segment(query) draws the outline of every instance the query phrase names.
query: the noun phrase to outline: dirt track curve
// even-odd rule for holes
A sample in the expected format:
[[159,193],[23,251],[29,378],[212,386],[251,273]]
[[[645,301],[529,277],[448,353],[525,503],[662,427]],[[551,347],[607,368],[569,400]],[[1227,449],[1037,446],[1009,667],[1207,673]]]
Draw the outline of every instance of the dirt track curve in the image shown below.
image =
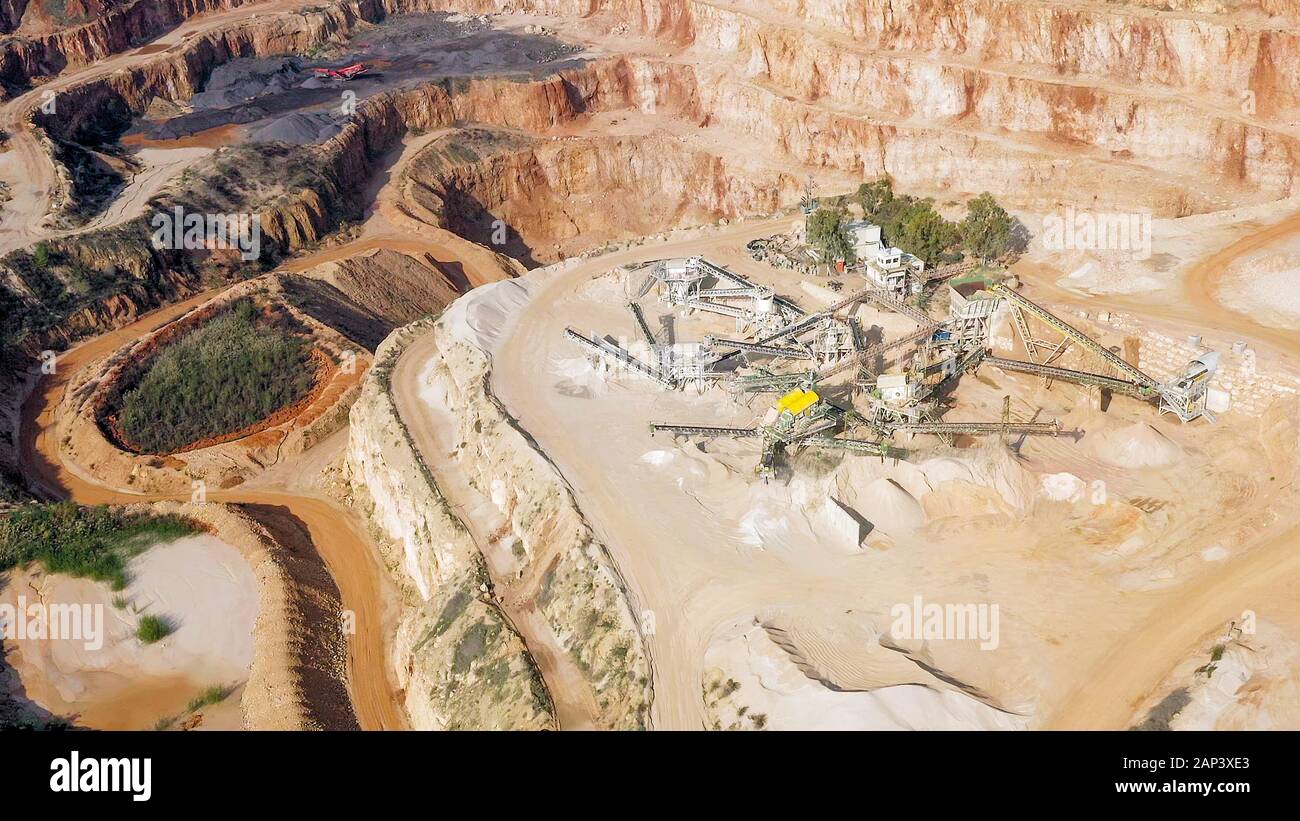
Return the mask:
[[[1140,705],[1178,664],[1197,646],[1249,608],[1264,613],[1268,601],[1300,598],[1300,526],[1273,535],[1221,570],[1210,571],[1172,590],[1147,620],[1128,634],[1046,717],[1043,727],[1054,729],[1126,729]],[[1300,231],[1300,212],[1235,241],[1197,263],[1187,272],[1184,287],[1189,309],[1166,312],[1175,318],[1222,330],[1229,329],[1263,343],[1287,357],[1300,358],[1300,333],[1260,325],[1248,316],[1227,308],[1215,298],[1219,276],[1234,261]],[[1134,310],[1129,301],[1100,298],[1096,302]],[[1157,313],[1149,305],[1135,310]]]
[[[271,490],[225,491],[208,494],[212,502],[282,506],[304,524],[338,588],[343,608],[355,612],[357,633],[350,637],[347,670],[349,689],[358,723],[362,729],[403,729],[408,726],[387,673],[379,570],[367,537],[349,515],[324,499]],[[209,292],[149,314],[122,329],[94,338],[58,357],[56,372],[42,377],[23,407],[19,460],[21,471],[31,484],[52,498],[68,498],[83,504],[125,504],[184,497],[125,493],[84,479],[62,463],[52,432],[55,411],[71,376],[88,363],[110,353],[128,341],[165,324],[213,296]]]

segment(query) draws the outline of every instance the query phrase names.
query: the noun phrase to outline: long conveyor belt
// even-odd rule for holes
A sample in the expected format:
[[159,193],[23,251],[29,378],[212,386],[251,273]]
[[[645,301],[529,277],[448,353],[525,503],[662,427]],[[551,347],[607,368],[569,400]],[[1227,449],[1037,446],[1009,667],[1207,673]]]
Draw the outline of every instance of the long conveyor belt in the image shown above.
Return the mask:
[[613,345],[602,340],[590,338],[578,333],[571,328],[566,328],[564,333],[567,338],[589,349],[602,356],[624,364],[642,374],[667,387],[672,388],[676,387],[676,383],[668,376],[633,356],[623,348]]
[[1034,315],[1039,319],[1106,361],[1126,376],[1135,384],[1154,389],[1158,388],[1159,383],[1136,367],[1114,353],[1097,341],[1062,320],[1041,306],[1001,283],[990,286],[990,291],[1009,300],[1013,304]]
[[1007,370],[1043,376],[1048,378],[1099,387],[1113,392],[1145,399],[1152,398],[1157,395],[1154,389],[1114,377],[1048,365],[989,356],[985,355],[981,364],[987,364]]
[[892,425],[892,430],[915,433],[940,434],[966,434],[977,435],[1014,433],[1057,436],[1062,433],[1058,422],[1039,423],[1027,422],[916,422]]

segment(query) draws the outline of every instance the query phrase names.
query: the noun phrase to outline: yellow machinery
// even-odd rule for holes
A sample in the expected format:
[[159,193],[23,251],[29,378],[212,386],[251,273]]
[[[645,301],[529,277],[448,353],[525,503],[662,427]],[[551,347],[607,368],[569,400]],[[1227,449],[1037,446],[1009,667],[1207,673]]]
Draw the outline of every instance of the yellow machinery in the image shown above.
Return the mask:
[[788,412],[797,417],[806,411],[820,400],[819,395],[812,389],[796,388],[780,398],[776,405],[778,413]]

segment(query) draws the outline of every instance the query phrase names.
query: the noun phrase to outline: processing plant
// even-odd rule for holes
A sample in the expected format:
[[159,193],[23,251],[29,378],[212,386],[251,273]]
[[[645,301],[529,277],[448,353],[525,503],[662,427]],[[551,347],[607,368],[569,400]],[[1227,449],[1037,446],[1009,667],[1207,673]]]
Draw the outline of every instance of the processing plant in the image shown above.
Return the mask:
[[[951,445],[955,436],[1070,435],[1056,420],[1012,420],[1008,396],[1000,419],[945,422],[941,400],[965,374],[986,365],[1148,401],[1185,422],[1213,416],[1206,407],[1207,386],[1219,360],[1213,351],[1192,361],[1178,378],[1165,383],[1153,378],[1110,349],[1002,282],[968,296],[950,288],[947,317],[935,319],[913,297],[970,268],[969,263],[927,273],[921,265],[900,263],[903,277],[864,275],[863,287],[818,311],[808,312],[770,288],[700,257],[653,261],[627,273],[638,278],[626,307],[649,356],[640,356],[612,337],[565,328],[565,336],[610,367],[636,372],[669,390],[723,386],[741,402],[768,393],[778,397],[756,425],[725,425],[703,419],[652,423],[651,432],[702,438],[725,437],[760,441],[759,474],[771,477],[782,455],[793,450],[818,449],[899,458],[907,453],[892,443],[897,435],[932,435]],[[654,332],[641,303],[654,292],[658,304],[686,316],[701,312],[735,320],[733,332],[707,334],[697,341],[669,343]],[[910,320],[916,329],[871,341],[852,311],[864,303]],[[991,337],[996,318],[1007,313],[1028,357],[1024,360],[993,356]],[[1072,346],[1099,359],[1113,374],[1061,367],[1060,358]]]

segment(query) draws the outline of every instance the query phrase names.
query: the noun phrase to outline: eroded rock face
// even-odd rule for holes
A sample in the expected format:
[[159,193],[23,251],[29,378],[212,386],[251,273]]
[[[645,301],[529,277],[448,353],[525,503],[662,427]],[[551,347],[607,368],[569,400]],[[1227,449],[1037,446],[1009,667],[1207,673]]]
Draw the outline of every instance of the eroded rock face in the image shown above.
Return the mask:
[[[378,351],[377,363],[352,414],[347,466],[355,498],[376,528],[393,541],[387,564],[407,593],[393,659],[404,681],[413,722],[423,715],[429,726],[453,726],[472,713],[479,722],[521,722],[530,727],[543,719],[527,710],[529,689],[543,686],[539,676],[504,660],[511,645],[500,631],[491,664],[474,665],[450,697],[446,688],[457,667],[454,658],[476,624],[490,624],[494,598],[506,596],[539,613],[595,700],[594,725],[613,728],[645,728],[652,695],[649,662],[622,583],[603,545],[596,540],[559,475],[496,404],[487,389],[488,358],[483,351],[459,337],[444,320],[418,322],[396,332]],[[481,550],[440,491],[432,469],[423,464],[386,392],[395,359],[413,339],[432,337],[439,352],[424,372],[455,413],[456,437],[464,443],[450,457],[503,518],[506,530],[497,542],[512,542],[512,576],[505,584],[490,585]],[[484,671],[508,669],[510,684]],[[460,613],[470,600],[479,605],[478,614]]]
[[[1297,108],[1297,43],[1280,7],[1240,10],[1232,3],[1184,3],[1157,15],[1141,5],[1071,8],[1060,4],[918,0],[901,9],[880,0],[744,3],[723,7],[687,0],[611,0],[596,14],[587,2],[548,0],[505,4],[483,0],[353,0],[291,14],[271,13],[221,26],[109,75],[93,78],[57,93],[57,116],[35,118],[50,140],[72,140],[144,112],[155,99],[183,101],[198,91],[213,68],[235,58],[302,52],[392,13],[438,9],[471,13],[526,11],[582,20],[571,36],[642,35],[673,56],[600,56],[583,67],[531,82],[489,79],[389,92],[363,101],[352,124],[313,150],[325,184],[290,192],[260,211],[266,239],[280,254],[311,246],[364,206],[357,198],[375,172],[374,162],[413,129],[432,130],[460,122],[516,129],[541,140],[528,150],[418,178],[411,206],[423,220],[485,241],[485,227],[498,219],[510,228],[516,258],[540,265],[620,237],[768,210],[796,199],[800,164],[848,183],[889,173],[902,188],[973,193],[988,189],[1009,205],[1051,209],[1064,200],[1173,216],[1290,195],[1298,146],[1289,129]],[[186,294],[203,272],[175,271],[177,260],[131,246],[130,223],[110,235],[96,232],[75,243],[149,291],[123,296],[136,310]],[[116,308],[88,305],[55,331],[67,339],[33,341],[32,351],[113,325]],[[645,123],[624,136],[574,137],[574,130],[598,116]],[[120,49],[117,41],[95,40],[88,28],[86,58]],[[64,173],[55,208],[75,197]],[[210,8],[196,2],[172,7],[183,16]],[[103,26],[124,28],[120,15],[104,17]],[[663,134],[659,125],[676,122],[681,134]],[[690,142],[680,138],[694,131],[713,136]],[[629,37],[629,49],[651,49]]]
[[52,74],[70,67],[83,66],[130,48],[133,44],[149,40],[189,17],[239,6],[242,0],[128,0],[122,3],[111,0],[77,0],[63,4],[59,15],[51,15],[44,9],[45,3],[12,0],[0,6],[0,29],[7,33],[16,31],[20,36],[8,40],[0,49],[0,81],[10,86],[26,86],[32,79]]
[[736,161],[686,147],[669,137],[655,135],[643,138],[601,138],[547,142],[483,156],[474,162],[434,167],[418,162],[411,171],[407,195],[411,214],[485,245],[490,245],[499,220],[509,227],[505,251],[531,267],[587,252],[605,243],[653,234],[662,230],[771,211],[796,192],[801,182],[788,173],[739,167]]

